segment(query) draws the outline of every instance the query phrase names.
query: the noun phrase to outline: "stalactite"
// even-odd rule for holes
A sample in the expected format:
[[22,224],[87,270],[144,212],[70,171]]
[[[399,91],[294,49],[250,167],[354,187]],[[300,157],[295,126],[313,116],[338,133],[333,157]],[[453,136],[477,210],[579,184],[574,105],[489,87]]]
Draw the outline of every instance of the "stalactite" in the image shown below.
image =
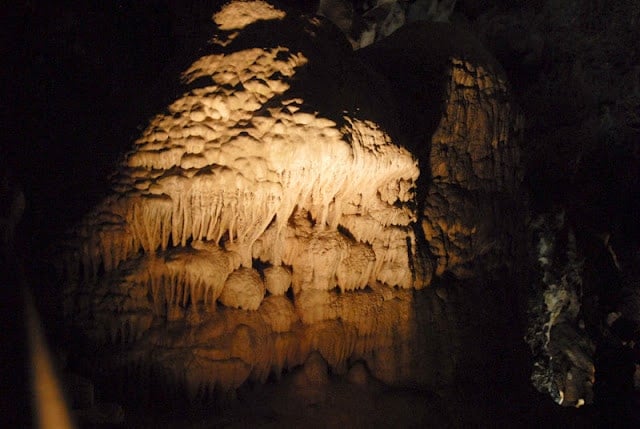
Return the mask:
[[[315,39],[314,30],[329,31],[318,21],[303,22],[300,43],[255,44],[275,47],[236,49],[239,45],[223,43],[232,33],[220,32],[214,54],[201,56],[181,75],[184,93],[179,93],[166,110],[152,118],[113,176],[113,193],[82,220],[70,245],[67,272],[73,277],[82,270],[86,278],[74,280],[68,312],[78,311],[78,323],[89,335],[126,343],[133,352],[153,350],[148,358],[169,379],[184,384],[194,399],[213,389],[231,391],[249,379],[264,381],[272,370],[276,373],[303,363],[311,353],[318,351],[336,373],[345,373],[351,359],[366,359],[375,376],[390,382],[404,381],[402,367],[411,365],[402,346],[414,338],[412,289],[423,287],[429,280],[416,280],[419,255],[415,228],[423,228],[424,234],[450,241],[473,230],[463,224],[439,234],[446,225],[435,216],[427,226],[421,224],[423,213],[418,213],[415,187],[419,173],[417,157],[393,140],[380,124],[373,122],[363,100],[380,101],[364,90],[355,110],[320,111],[311,93],[305,100],[306,84],[333,91],[333,82],[315,82],[313,74],[327,71],[315,63],[320,51],[336,47]],[[265,1],[228,2],[214,18],[221,29],[238,30],[257,19],[283,19],[283,14],[269,6],[261,16],[247,6],[264,7]],[[344,59],[346,80],[361,83],[361,68],[349,66],[351,58]],[[468,76],[460,69],[452,72],[452,82],[461,84]],[[467,180],[466,172],[455,172],[446,164],[441,172]],[[443,148],[445,141],[437,141],[433,152]]]

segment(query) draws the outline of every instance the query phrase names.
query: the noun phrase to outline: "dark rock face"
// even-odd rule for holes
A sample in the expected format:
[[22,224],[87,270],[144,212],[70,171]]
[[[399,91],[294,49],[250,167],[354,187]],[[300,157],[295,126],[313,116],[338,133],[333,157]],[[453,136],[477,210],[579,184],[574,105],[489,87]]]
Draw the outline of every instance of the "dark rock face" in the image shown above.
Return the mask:
[[[507,304],[518,292],[505,289],[505,278],[521,258],[523,206],[520,197],[519,116],[500,68],[471,37],[445,25],[416,24],[399,31],[385,43],[354,55],[339,32],[319,18],[295,18],[263,1],[230,3],[212,16],[219,29],[207,52],[184,71],[182,93],[152,119],[112,178],[113,191],[73,231],[64,265],[67,278],[66,310],[72,327],[109,352],[117,366],[138,365],[186,388],[192,397],[235,390],[247,380],[262,381],[305,362],[310,353],[319,352],[335,374],[346,374],[350,363],[364,361],[374,377],[390,384],[424,384],[440,390],[487,370],[494,355],[500,351],[510,316]],[[482,340],[482,332],[491,332],[491,339]],[[454,276],[450,283],[439,277]]]
[[421,170],[418,190],[423,232],[431,253],[436,259],[436,276],[449,271],[460,277],[473,277],[480,266],[496,268],[505,260],[516,256],[517,248],[510,238],[523,234],[522,227],[513,217],[524,212],[526,201],[521,192],[522,170],[518,143],[522,127],[522,117],[513,103],[506,80],[501,68],[471,35],[448,24],[418,23],[406,26],[378,44],[359,53],[384,73],[392,83],[398,102],[403,108],[407,145],[419,159]]
[[[576,336],[561,328],[565,346],[589,350],[594,344],[598,353],[589,357],[595,364],[595,403],[602,405],[604,414],[617,415],[631,401],[629,391],[621,386],[630,383],[632,375],[616,376],[608,359],[628,347],[630,338],[623,339],[609,323],[618,315],[636,331],[632,338],[638,339],[638,323],[625,307],[629,297],[638,294],[637,258],[640,240],[638,235],[640,160],[638,145],[637,107],[640,100],[638,65],[638,44],[630,41],[638,38],[638,4],[634,2],[603,3],[557,2],[543,0],[522,5],[518,2],[500,5],[492,10],[482,9],[478,2],[463,2],[461,12],[476,8],[471,24],[479,36],[504,66],[527,118],[523,156],[526,187],[531,196],[533,217],[551,219],[559,212],[565,212],[565,231],[551,237],[551,242],[566,243],[566,229],[574,232],[577,258],[582,262],[578,298],[579,313],[572,323]],[[554,365],[543,365],[546,372],[555,366],[560,373],[567,360],[561,357]],[[574,328],[581,319],[584,329]],[[559,387],[555,381],[547,386]],[[542,375],[536,368],[534,376]]]
[[595,347],[587,332],[581,311],[583,290],[583,261],[578,252],[574,233],[566,223],[565,214],[561,212],[551,215],[541,216],[532,223],[536,245],[535,263],[538,267],[540,275],[533,281],[529,307],[529,329],[526,338],[535,359],[531,378],[534,385],[538,390],[550,395],[556,402],[564,406],[579,406],[593,403],[593,385],[595,381],[594,353]]

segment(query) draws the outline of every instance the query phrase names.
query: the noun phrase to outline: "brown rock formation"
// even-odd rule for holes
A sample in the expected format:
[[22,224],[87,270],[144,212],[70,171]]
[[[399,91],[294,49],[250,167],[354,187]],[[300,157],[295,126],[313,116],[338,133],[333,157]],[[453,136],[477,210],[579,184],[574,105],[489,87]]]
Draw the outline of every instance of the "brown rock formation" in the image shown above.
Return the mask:
[[460,277],[472,277],[483,264],[485,268],[500,266],[517,251],[510,241],[520,233],[512,214],[522,212],[520,186],[522,175],[518,142],[523,121],[512,101],[504,72],[472,35],[448,24],[434,23],[417,23],[404,27],[377,45],[360,52],[364,58],[381,69],[394,85],[398,97],[404,101],[406,124],[409,133],[407,145],[420,160],[421,176],[418,190],[423,233],[432,254],[436,259],[436,276],[449,271]]
[[[119,343],[118,363],[139,363],[186,387],[193,398],[214,391],[232,391],[249,379],[261,381],[304,362],[317,350],[336,374],[346,374],[350,362],[365,361],[373,376],[390,384],[416,382],[445,385],[465,363],[463,342],[473,334],[454,332],[467,313],[445,318],[445,310],[466,312],[463,289],[424,291],[434,271],[468,277],[502,264],[500,258],[515,255],[509,240],[516,229],[503,211],[514,208],[520,178],[516,131],[520,123],[510,103],[504,79],[484,51],[445,27],[412,26],[394,40],[401,48],[382,45],[384,57],[407,70],[420,70],[407,78],[388,81],[355,58],[342,36],[321,20],[289,17],[261,1],[254,2],[259,14],[245,2],[232,2],[212,17],[221,29],[206,53],[183,72],[183,93],[149,124],[113,176],[113,194],[96,207],[74,231],[67,254],[67,313],[75,328],[97,343]],[[426,48],[430,37],[444,37],[469,56],[406,49],[415,38]],[[411,102],[390,96],[393,84],[410,93]],[[471,267],[480,260],[489,262],[481,271]]]

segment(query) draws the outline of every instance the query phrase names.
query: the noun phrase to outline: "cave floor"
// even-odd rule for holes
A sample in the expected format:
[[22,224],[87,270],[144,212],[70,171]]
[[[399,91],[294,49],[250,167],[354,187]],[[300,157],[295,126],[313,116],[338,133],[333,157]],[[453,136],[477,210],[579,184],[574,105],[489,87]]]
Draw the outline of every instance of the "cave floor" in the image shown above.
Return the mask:
[[350,384],[340,377],[333,377],[328,385],[311,387],[295,386],[294,377],[285,376],[280,382],[241,388],[236,398],[230,399],[223,404],[218,403],[203,407],[174,409],[158,407],[164,411],[150,412],[144,408],[127,410],[124,427],[139,428],[298,428],[430,428],[487,427],[558,427],[593,428],[600,427],[595,409],[589,405],[580,409],[559,407],[535,391],[479,393],[481,386],[471,386],[440,395],[414,388],[393,389],[374,382],[366,386]]

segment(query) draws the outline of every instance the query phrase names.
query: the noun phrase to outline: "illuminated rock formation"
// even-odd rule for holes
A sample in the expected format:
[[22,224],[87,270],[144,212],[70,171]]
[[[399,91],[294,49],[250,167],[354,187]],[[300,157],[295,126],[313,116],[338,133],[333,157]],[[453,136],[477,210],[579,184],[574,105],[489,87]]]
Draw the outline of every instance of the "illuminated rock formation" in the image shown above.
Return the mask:
[[437,261],[435,271],[438,276],[448,270],[460,277],[473,277],[482,269],[491,269],[501,265],[518,251],[518,245],[511,242],[511,238],[523,233],[519,221],[510,214],[522,212],[526,199],[520,191],[522,176],[519,146],[515,143],[522,127],[522,118],[511,99],[508,86],[500,66],[486,52],[472,35],[446,24],[424,22],[407,25],[379,43],[360,52],[363,58],[381,70],[393,82],[396,96],[402,100],[413,100],[406,108],[406,126],[408,137],[405,143],[420,161],[421,175],[418,192],[422,229],[430,251]]
[[[163,112],[154,117],[112,176],[113,193],[83,218],[68,241],[65,262],[67,315],[73,326],[104,347],[118,342],[117,363],[147,367],[170,383],[184,384],[194,399],[214,391],[231,392],[248,380],[263,381],[306,362],[326,362],[334,374],[347,374],[351,362],[365,362],[372,376],[389,384],[416,382],[446,383],[433,357],[420,349],[426,328],[418,312],[445,306],[440,294],[429,293],[418,303],[415,298],[431,281],[436,255],[436,274],[452,271],[480,255],[498,218],[490,210],[480,219],[469,211],[468,192],[516,193],[518,160],[511,106],[499,98],[507,91],[497,72],[484,72],[480,65],[456,59],[443,65],[450,81],[443,88],[445,99],[424,101],[448,108],[427,153],[404,141],[399,109],[389,91],[391,84],[356,58],[340,33],[321,19],[292,17],[262,1],[230,2],[212,17],[219,30],[204,53],[183,72],[181,92]],[[450,340],[452,333],[443,331],[429,351]],[[497,227],[499,241],[511,230]],[[461,147],[460,158],[444,152]],[[425,156],[432,159],[431,171],[425,169]],[[420,173],[427,179],[418,189]]]

